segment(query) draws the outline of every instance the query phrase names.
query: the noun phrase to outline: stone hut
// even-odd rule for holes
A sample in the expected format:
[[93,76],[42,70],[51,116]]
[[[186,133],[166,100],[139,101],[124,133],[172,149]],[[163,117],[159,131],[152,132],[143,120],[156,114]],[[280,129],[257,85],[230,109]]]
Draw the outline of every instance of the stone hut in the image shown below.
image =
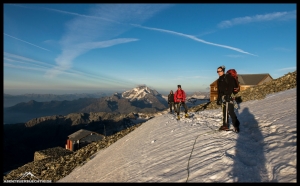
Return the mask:
[[91,143],[92,142],[102,140],[105,136],[95,132],[83,129],[81,129],[68,136],[66,147],[66,149],[73,151],[75,151]]
[[[274,79],[268,73],[264,73],[262,74],[238,74],[238,80],[240,84],[240,91],[242,91],[248,88],[268,82]],[[218,94],[217,85],[217,79],[211,84],[210,85],[210,101],[218,100],[217,99]]]

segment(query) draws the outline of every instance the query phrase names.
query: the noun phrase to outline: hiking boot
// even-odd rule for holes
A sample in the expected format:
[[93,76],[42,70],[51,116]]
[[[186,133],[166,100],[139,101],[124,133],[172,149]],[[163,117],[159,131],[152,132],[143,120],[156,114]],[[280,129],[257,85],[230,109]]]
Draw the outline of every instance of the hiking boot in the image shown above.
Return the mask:
[[222,126],[218,129],[221,130],[228,130],[230,129],[226,126]]
[[234,131],[237,133],[239,133],[240,129],[239,128],[240,123],[238,119],[237,119],[234,126]]
[[180,115],[177,115],[177,119],[179,120],[180,119]]
[[189,118],[189,116],[186,112],[185,117],[185,118]]
[[239,133],[240,129],[239,131],[239,127],[234,127],[234,132]]

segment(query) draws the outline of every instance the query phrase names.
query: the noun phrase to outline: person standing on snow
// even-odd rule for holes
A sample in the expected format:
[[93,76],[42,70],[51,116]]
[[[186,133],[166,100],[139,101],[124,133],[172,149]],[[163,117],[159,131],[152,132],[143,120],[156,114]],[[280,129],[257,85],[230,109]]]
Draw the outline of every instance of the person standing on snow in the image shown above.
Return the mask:
[[232,99],[231,95],[234,93],[233,90],[238,87],[234,78],[230,75],[225,75],[225,66],[221,66],[217,68],[217,72],[219,76],[219,78],[217,81],[218,92],[217,105],[222,105],[223,111],[222,109],[223,115],[223,125],[218,129],[221,130],[228,130],[229,128],[228,115],[228,111],[231,118],[233,126],[234,126],[234,131],[238,133],[240,131],[239,126],[240,123],[234,111],[233,99]]
[[171,90],[169,95],[168,96],[168,102],[170,110],[170,113],[172,113],[172,106],[174,108],[174,112],[176,112],[176,107],[174,101],[174,95],[172,90]]
[[188,116],[187,111],[188,113],[188,109],[185,103],[186,98],[186,94],[184,90],[181,89],[181,85],[176,86],[178,87],[178,88],[174,95],[174,100],[176,105],[177,111],[177,119],[180,119],[179,113],[180,115],[181,106],[183,106],[185,110],[185,117],[187,118]]

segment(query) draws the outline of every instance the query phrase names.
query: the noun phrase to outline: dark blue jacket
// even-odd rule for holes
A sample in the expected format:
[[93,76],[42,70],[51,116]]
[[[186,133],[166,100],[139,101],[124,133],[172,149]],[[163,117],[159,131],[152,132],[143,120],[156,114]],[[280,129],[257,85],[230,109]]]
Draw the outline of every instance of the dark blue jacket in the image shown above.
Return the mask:
[[171,92],[168,96],[168,103],[173,102],[174,102],[174,94],[171,94]]
[[238,87],[238,86],[235,79],[231,75],[227,74],[228,75],[224,74],[221,76],[220,76],[217,82],[218,92],[218,98],[223,97],[221,96],[226,95],[230,96],[233,92],[233,89],[237,87]]

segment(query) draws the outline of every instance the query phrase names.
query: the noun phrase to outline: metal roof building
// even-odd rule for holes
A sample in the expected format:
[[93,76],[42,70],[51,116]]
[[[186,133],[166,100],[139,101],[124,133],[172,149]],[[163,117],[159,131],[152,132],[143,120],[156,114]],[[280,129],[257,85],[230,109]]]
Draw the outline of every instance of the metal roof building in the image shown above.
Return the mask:
[[73,151],[80,149],[80,148],[85,146],[92,142],[102,140],[104,137],[104,135],[91,131],[83,129],[81,129],[77,131],[68,136],[66,147],[66,149]]

